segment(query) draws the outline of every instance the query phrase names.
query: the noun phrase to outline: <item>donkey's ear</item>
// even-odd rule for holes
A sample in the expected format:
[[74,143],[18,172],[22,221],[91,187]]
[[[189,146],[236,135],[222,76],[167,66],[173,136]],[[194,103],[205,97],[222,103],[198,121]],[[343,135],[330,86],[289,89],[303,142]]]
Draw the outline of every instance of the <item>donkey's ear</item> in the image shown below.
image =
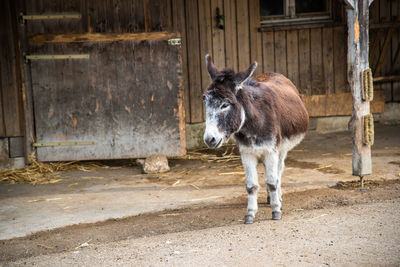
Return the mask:
[[208,54],[205,56],[206,66],[212,80],[214,80],[218,72],[218,71],[214,65],[212,61],[212,59],[210,55]]
[[251,77],[258,65],[258,63],[256,62],[250,65],[250,66],[247,70],[240,72],[239,72],[236,74],[234,79],[235,87],[236,92],[242,88],[243,84],[247,79]]

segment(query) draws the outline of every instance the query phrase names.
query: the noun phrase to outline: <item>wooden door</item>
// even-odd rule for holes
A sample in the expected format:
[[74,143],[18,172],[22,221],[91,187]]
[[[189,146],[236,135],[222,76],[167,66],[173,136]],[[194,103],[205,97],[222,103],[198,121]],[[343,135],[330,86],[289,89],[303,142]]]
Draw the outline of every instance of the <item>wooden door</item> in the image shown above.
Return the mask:
[[[69,43],[47,42],[34,42],[30,44],[31,55],[42,55],[37,59],[31,59],[32,84],[36,135],[37,156],[39,161],[54,161],[104,159],[137,158],[145,157],[151,154],[160,153],[170,156],[183,155],[185,151],[185,123],[182,101],[181,45],[170,45],[171,33],[166,37],[159,33],[148,33],[146,39],[141,40],[134,34],[129,34],[128,40],[110,41],[80,41]],[[52,59],[43,58],[44,55],[76,55],[71,58]]]

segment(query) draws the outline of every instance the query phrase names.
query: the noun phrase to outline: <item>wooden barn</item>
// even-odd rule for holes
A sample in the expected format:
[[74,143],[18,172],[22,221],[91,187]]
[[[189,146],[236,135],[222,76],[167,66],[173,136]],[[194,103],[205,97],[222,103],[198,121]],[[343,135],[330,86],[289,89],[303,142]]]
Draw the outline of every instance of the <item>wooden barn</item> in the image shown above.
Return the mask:
[[[192,124],[204,122],[203,92],[210,81],[205,67],[204,56],[211,53],[217,68],[230,67],[239,70],[246,68],[254,61],[260,63],[255,75],[271,71],[279,72],[289,77],[302,93],[311,117],[348,116],[352,114],[352,97],[348,80],[347,51],[348,27],[346,21],[347,0],[164,0],[74,0],[68,1],[50,0],[6,0],[0,2],[0,104],[0,167],[7,168],[23,156],[27,161],[32,153],[41,161],[104,159],[143,157],[152,153],[161,153],[172,156],[184,154],[186,149],[185,129]],[[384,113],[385,104],[400,102],[400,0],[374,0],[369,9],[369,64],[374,77],[375,96],[371,106],[373,113]]]

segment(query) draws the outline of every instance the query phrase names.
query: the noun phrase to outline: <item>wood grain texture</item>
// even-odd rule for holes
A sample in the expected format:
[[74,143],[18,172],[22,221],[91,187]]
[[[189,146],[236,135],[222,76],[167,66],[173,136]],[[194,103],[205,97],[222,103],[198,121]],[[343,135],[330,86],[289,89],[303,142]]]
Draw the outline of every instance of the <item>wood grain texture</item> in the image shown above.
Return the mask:
[[347,56],[345,30],[344,26],[337,26],[339,27],[334,27],[333,32],[333,44],[334,52],[333,50],[334,57],[333,61],[334,67],[334,75],[335,93],[349,92],[349,88],[347,80],[347,64],[345,60]]
[[0,4],[0,25],[3,25],[0,28],[0,57],[1,61],[0,70],[0,87],[2,98],[1,106],[2,112],[2,119],[4,123],[4,130],[3,136],[11,137],[16,136],[23,136],[23,121],[22,100],[20,92],[20,86],[19,67],[17,64],[17,58],[16,50],[17,46],[15,18],[11,12],[9,1],[2,1]]
[[190,105],[197,108],[192,108],[190,120],[192,123],[201,122],[203,121],[203,112],[202,93],[202,89],[200,55],[199,25],[198,12],[192,12],[198,10],[197,0],[186,0],[186,21],[187,43],[187,47],[190,52],[190,56],[188,62],[189,93],[190,101]]
[[[254,62],[254,61],[258,62],[258,65],[262,63],[261,40],[261,34],[259,31],[260,23],[259,0],[249,0],[249,22],[250,44],[250,62]],[[262,67],[258,67],[255,71],[253,75],[256,76],[262,73]]]
[[300,85],[299,89],[300,93],[307,95],[311,95],[312,91],[311,74],[311,65],[310,34],[310,29],[300,29],[299,32],[299,61]]
[[89,146],[51,147],[38,148],[38,160],[43,161],[51,161],[145,157],[151,154],[160,153],[171,156],[184,154],[185,150],[184,136],[182,124],[183,119],[181,96],[182,76],[179,46],[170,46],[166,40],[156,41],[129,41],[108,43],[35,45],[33,49],[35,53],[54,53],[78,51],[92,55],[89,60],[79,59],[32,61],[37,142],[78,141],[95,141],[94,145]]
[[310,29],[311,51],[311,57],[312,87],[312,94],[316,95],[324,93],[324,77],[323,73],[322,50],[322,29],[320,28]]
[[287,76],[287,58],[286,51],[287,53],[286,42],[286,31],[276,31],[275,33],[274,31],[275,51],[275,71],[284,75]]
[[[384,76],[390,74],[391,60],[391,40],[393,32],[393,29],[390,28],[385,30],[384,37],[380,41],[380,53],[376,67],[375,71],[375,75]],[[393,1],[387,0],[379,0],[379,23],[381,24],[387,22],[391,20],[391,2]],[[388,82],[390,83],[385,83],[381,84],[381,90],[385,90],[386,99],[387,103],[393,101],[393,96],[392,83]]]
[[[53,14],[68,13],[78,13],[82,14],[82,19],[67,19],[45,20],[38,20],[28,21],[26,24],[28,37],[35,34],[42,34],[49,33],[53,34],[70,33],[82,33],[88,30],[88,6],[91,1],[70,0],[72,1],[52,0],[39,0],[35,1],[25,1],[26,9],[26,14],[31,15]],[[97,1],[96,8],[100,8],[105,1]]]
[[237,71],[238,69],[238,47],[237,43],[238,39],[237,36],[236,13],[236,6],[235,1],[229,0],[224,0],[224,4],[225,26],[225,48],[226,66],[232,68]]
[[[212,41],[212,51],[213,61],[215,65],[218,69],[226,68],[225,63],[226,65],[225,58],[225,36],[224,29],[220,29],[217,27],[216,12],[217,8],[219,8],[220,12],[221,15],[223,11],[223,0],[213,0],[210,5],[211,9],[211,19]],[[222,25],[226,25],[222,19]]]
[[127,33],[123,34],[109,33],[94,33],[72,34],[58,34],[54,35],[52,34],[36,35],[30,38],[29,41],[30,44],[51,43],[74,43],[97,42],[109,42],[143,40],[157,40],[175,38],[181,37],[180,32],[151,32],[147,33]]
[[250,41],[249,28],[249,17],[248,0],[236,0],[237,26],[238,51],[238,67],[240,71],[247,69],[250,65],[250,46],[249,39]]
[[263,51],[262,49],[263,59],[263,72],[274,72],[275,70],[275,54],[274,37],[274,33],[272,32],[263,32],[262,35],[262,43]]
[[185,114],[186,122],[190,123],[191,114],[191,110],[189,92],[188,64],[187,36],[186,31],[185,0],[172,0],[172,8],[173,14],[172,18],[173,26],[174,31],[180,32],[182,41],[182,62],[183,84],[183,94]]
[[333,50],[333,29],[331,28],[323,28],[322,31],[322,52],[323,58],[322,63],[323,61],[324,85],[324,89],[326,94],[331,94],[335,92],[334,78],[334,74],[333,57],[334,57]]
[[[340,116],[347,116],[352,115],[352,97],[350,93],[335,93],[337,94],[315,95],[303,95],[303,100],[304,102],[310,117],[317,117]],[[374,91],[374,99],[371,103],[371,112],[375,114],[380,114],[384,112],[385,108],[385,97],[383,91]]]
[[300,87],[299,78],[299,58],[298,37],[298,31],[296,30],[290,30],[292,31],[287,31],[287,74],[289,79],[294,83],[296,87]]
[[[391,68],[390,73],[394,74],[395,73],[400,73],[400,30],[398,27],[393,34],[392,39],[392,49]],[[400,20],[400,2],[398,1],[392,1],[392,6],[391,13],[392,19],[397,21],[398,23]],[[394,81],[396,82],[392,82],[393,101],[398,102],[400,102],[400,82],[398,81]]]
[[[206,90],[211,81],[210,77],[207,70],[205,62],[205,55],[212,54],[212,40],[211,35],[212,21],[211,14],[210,1],[198,1],[199,9],[198,7],[199,17],[199,23],[200,45],[200,61],[201,83],[201,88],[199,88],[202,93]],[[202,120],[205,121],[205,112],[203,103],[199,103],[201,104],[197,108],[202,109],[203,115]]]

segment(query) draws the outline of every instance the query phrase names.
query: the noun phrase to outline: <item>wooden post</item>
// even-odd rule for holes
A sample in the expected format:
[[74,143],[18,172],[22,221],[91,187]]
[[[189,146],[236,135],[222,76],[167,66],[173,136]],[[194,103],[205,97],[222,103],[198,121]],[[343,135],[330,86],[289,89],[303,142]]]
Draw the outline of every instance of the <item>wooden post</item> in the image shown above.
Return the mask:
[[369,56],[368,50],[369,28],[369,5],[373,2],[370,0],[345,0],[347,5],[346,10],[347,15],[348,37],[348,52],[347,56],[348,72],[348,79],[350,86],[353,99],[353,110],[352,117],[349,123],[349,127],[352,132],[353,146],[353,150],[352,165],[353,175],[360,177],[361,186],[363,183],[363,177],[372,173],[371,154],[371,147],[363,144],[363,116],[370,114],[370,102],[362,100],[362,85],[361,81],[362,73],[365,69],[369,68],[369,64],[368,60]]
[[[18,22],[18,48],[20,53],[19,61],[19,65],[21,69],[21,87],[23,104],[24,116],[24,149],[25,163],[30,164],[32,160],[31,156],[34,156],[35,151],[32,145],[35,139],[34,123],[33,106],[33,99],[31,83],[31,72],[30,68],[29,63],[24,60],[24,53],[28,53],[28,43],[26,31],[26,25]],[[12,1],[13,9],[14,11],[12,15],[16,17],[14,19],[18,21],[19,14],[25,12],[24,4],[24,0],[20,0],[16,1]]]

